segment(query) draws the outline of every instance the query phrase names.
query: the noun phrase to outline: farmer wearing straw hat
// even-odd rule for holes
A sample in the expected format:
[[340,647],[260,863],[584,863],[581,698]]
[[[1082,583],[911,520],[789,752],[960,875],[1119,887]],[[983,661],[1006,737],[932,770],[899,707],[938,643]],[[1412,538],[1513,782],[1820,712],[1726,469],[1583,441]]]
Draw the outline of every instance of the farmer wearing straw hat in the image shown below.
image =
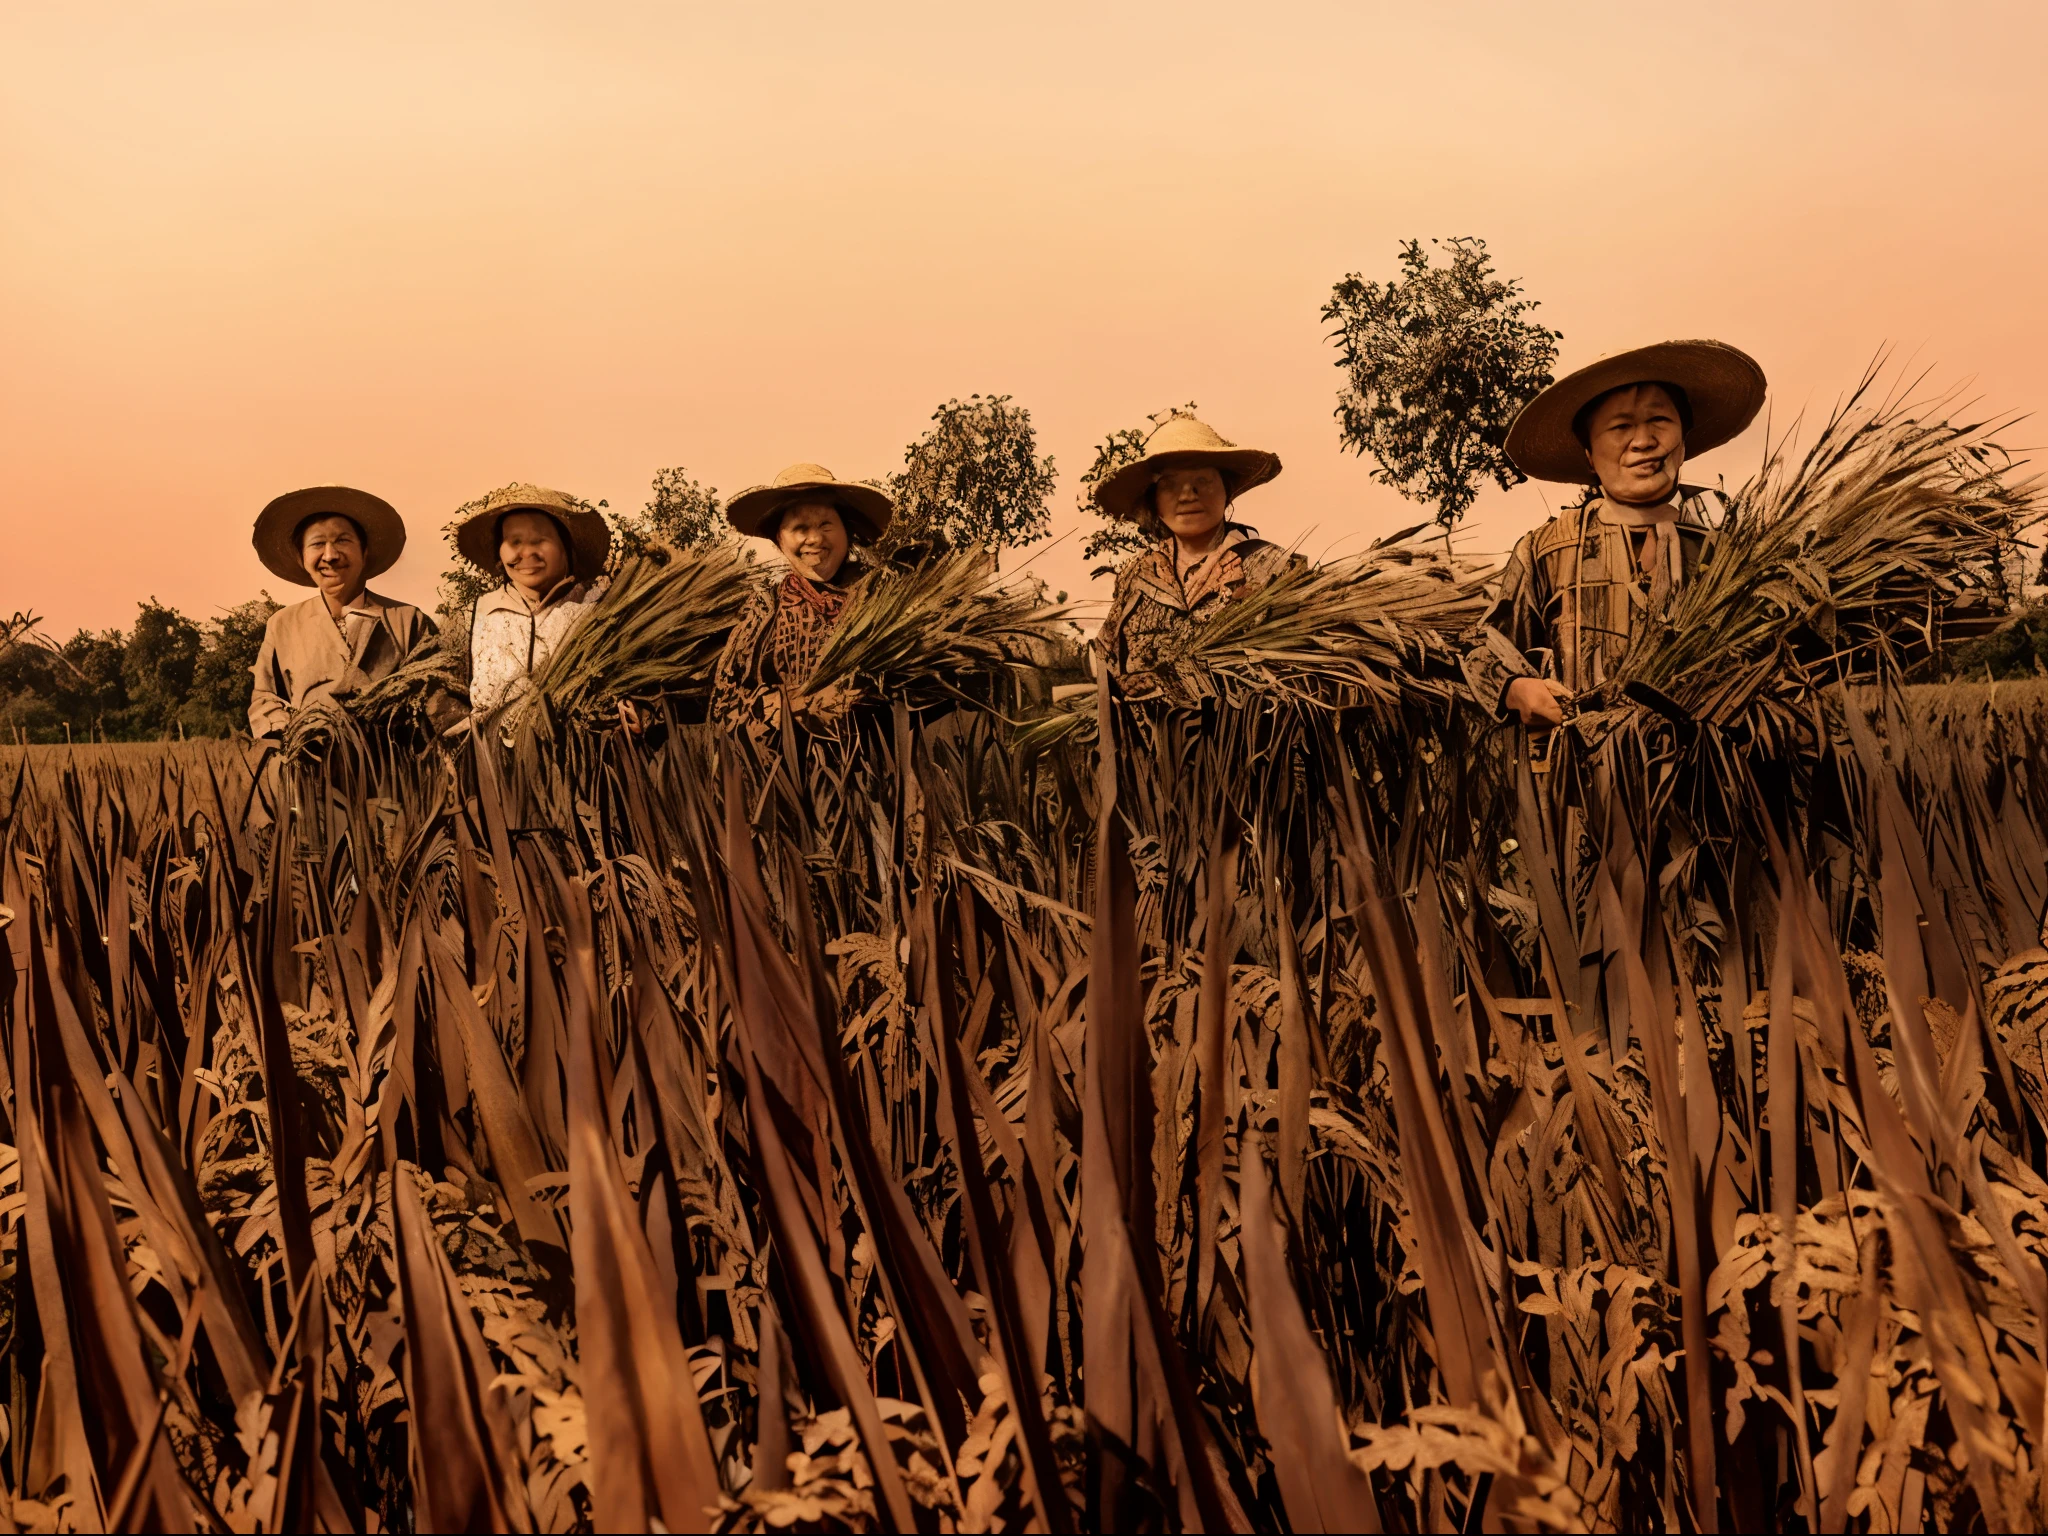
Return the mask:
[[1111,612],[1094,642],[1104,662],[1129,697],[1158,699],[1177,706],[1197,703],[1197,693],[1176,665],[1199,627],[1242,592],[1268,583],[1296,558],[1229,517],[1237,497],[1279,475],[1280,459],[1268,451],[1237,447],[1192,416],[1176,416],[1161,424],[1147,441],[1142,457],[1098,482],[1094,498],[1105,516],[1136,522],[1159,540],[1155,548],[1129,561],[1118,573]]
[[1640,616],[1667,617],[1676,597],[1708,554],[1726,510],[1719,492],[1679,483],[1683,462],[1737,437],[1753,420],[1765,399],[1766,378],[1753,358],[1718,341],[1668,341],[1602,359],[1552,384],[1522,409],[1509,431],[1505,451],[1533,479],[1589,485],[1587,498],[1521,538],[1500,578],[1493,603],[1463,661],[1466,679],[1481,707],[1531,726],[1562,724],[1566,702],[1600,687],[1627,649]]
[[530,484],[516,484],[493,493],[456,527],[455,541],[459,552],[475,566],[502,574],[505,584],[480,596],[473,609],[470,639],[470,695],[473,714],[485,714],[522,698],[530,691],[532,675],[554,654],[584,618],[602,591],[600,580],[609,556],[611,532],[602,515],[574,497]]
[[773,541],[789,568],[780,582],[758,589],[749,599],[727,641],[715,674],[710,717],[726,729],[742,729],[764,746],[780,731],[784,709],[816,725],[835,720],[851,702],[836,685],[810,695],[803,688],[854,591],[870,570],[855,552],[878,542],[894,517],[892,498],[873,486],[839,480],[824,466],[800,462],[785,469],[770,483],[747,490],[728,503],[727,518],[740,533]]
[[368,591],[366,582],[392,567],[403,550],[406,536],[403,522],[391,504],[366,492],[343,486],[319,486],[292,492],[272,500],[257,517],[251,542],[264,564],[283,580],[317,588],[315,596],[271,614],[256,662],[249,717],[252,734],[258,738],[281,737],[295,712],[317,703],[347,698],[397,669],[418,645],[436,633],[436,624],[422,611]]

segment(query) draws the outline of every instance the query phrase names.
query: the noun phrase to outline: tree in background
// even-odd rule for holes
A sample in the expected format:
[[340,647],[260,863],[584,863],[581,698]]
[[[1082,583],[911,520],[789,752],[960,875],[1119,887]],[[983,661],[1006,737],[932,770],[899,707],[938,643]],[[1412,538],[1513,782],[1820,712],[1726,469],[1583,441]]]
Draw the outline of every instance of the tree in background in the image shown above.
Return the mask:
[[658,470],[652,483],[650,498],[640,513],[621,516],[614,520],[614,560],[643,554],[660,545],[685,549],[738,537],[724,518],[722,503],[715,488],[704,487],[679,466]]
[[986,547],[999,562],[1003,548],[1020,548],[1045,535],[1051,521],[1048,504],[1056,479],[1053,459],[1037,457],[1037,440],[1029,411],[1004,395],[985,397],[976,394],[966,401],[950,400],[933,412],[929,431],[905,450],[905,467],[886,483],[898,506],[888,541],[892,547],[917,539],[939,538],[955,547]]
[[60,644],[45,636],[33,614],[19,613],[0,621],[0,739],[46,743],[150,740],[178,734],[227,736],[245,728],[255,660],[267,618],[279,606],[265,594],[202,625],[153,599],[141,604],[134,629],[80,630]]
[[1433,267],[1419,240],[1403,244],[1400,277],[1379,284],[1352,273],[1337,284],[1322,311],[1346,377],[1336,410],[1342,446],[1377,462],[1373,477],[1412,500],[1431,505],[1448,541],[1450,531],[1475,501],[1481,479],[1491,477],[1504,491],[1525,478],[1504,453],[1506,433],[1520,407],[1551,382],[1560,334],[1524,318],[1538,303],[1523,296],[1519,282],[1496,277],[1484,241],[1471,236],[1433,242],[1449,257],[1446,265]]
[[1112,573],[1128,559],[1152,547],[1159,535],[1135,521],[1104,518],[1093,501],[1094,488],[1110,475],[1141,457],[1148,440],[1166,421],[1195,415],[1197,404],[1191,401],[1147,416],[1145,426],[1114,430],[1097,447],[1094,462],[1079,482],[1079,510],[1096,518],[1099,525],[1089,536],[1082,550],[1085,558],[1093,560],[1108,556],[1107,562],[1091,569],[1092,577]]
[[158,735],[173,728],[191,689],[201,647],[201,630],[191,619],[151,598],[140,605],[138,617],[122,648],[121,673],[128,701],[123,734]]
[[228,609],[202,627],[202,641],[192,676],[190,690],[178,716],[189,734],[227,736],[246,728],[255,665],[269,616],[281,607],[265,590],[257,598]]

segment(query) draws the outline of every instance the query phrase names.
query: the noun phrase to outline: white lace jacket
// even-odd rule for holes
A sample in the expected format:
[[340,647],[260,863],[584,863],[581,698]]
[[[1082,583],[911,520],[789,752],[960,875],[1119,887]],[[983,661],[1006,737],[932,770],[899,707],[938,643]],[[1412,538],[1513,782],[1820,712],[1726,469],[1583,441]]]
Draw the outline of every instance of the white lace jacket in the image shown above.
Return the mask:
[[500,587],[479,599],[474,613],[470,642],[471,671],[470,692],[472,712],[481,714],[523,697],[531,688],[531,676],[560,648],[602,594],[601,584],[573,583],[558,588],[535,610],[514,587]]

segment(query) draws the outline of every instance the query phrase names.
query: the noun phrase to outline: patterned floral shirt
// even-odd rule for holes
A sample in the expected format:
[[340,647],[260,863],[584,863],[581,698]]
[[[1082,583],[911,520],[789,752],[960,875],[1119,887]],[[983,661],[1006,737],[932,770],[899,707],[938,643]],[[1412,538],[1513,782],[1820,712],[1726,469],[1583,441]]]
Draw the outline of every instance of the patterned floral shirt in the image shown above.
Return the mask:
[[1218,547],[1184,571],[1177,566],[1175,541],[1168,539],[1148,553],[1133,558],[1118,573],[1111,614],[1096,636],[1097,649],[1128,698],[1158,700],[1184,708],[1199,703],[1206,687],[1185,661],[1201,626],[1238,595],[1269,583],[1298,558],[1279,546],[1257,538],[1240,525],[1228,524]]

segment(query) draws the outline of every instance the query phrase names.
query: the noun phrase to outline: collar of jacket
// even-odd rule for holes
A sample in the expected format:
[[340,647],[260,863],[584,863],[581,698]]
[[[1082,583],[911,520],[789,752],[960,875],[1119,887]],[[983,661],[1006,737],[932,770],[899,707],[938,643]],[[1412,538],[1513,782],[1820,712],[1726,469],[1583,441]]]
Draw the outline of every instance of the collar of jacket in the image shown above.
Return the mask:
[[1713,526],[1706,513],[1709,498],[1716,498],[1719,494],[1707,488],[1679,484],[1665,500],[1655,504],[1635,505],[1620,503],[1605,497],[1595,497],[1587,506],[1588,515],[1622,528],[1641,529],[1667,522],[1676,522],[1680,527],[1708,529]]
[[570,577],[557,584],[537,607],[530,605],[515,587],[505,584],[484,594],[478,601],[476,611],[479,616],[499,612],[507,612],[522,617],[535,617],[562,603],[584,602],[587,591],[586,585]]
[[[366,588],[343,609],[343,617],[360,613],[376,617],[389,610],[405,606]],[[317,592],[308,601],[308,605],[313,607],[331,621],[334,616],[331,609],[327,608],[325,595]]]
[[1187,584],[1212,561],[1218,560],[1234,549],[1252,541],[1252,535],[1242,524],[1226,523],[1216,545],[1183,573],[1177,567],[1177,544],[1170,536],[1142,558],[1133,578],[1139,589],[1170,607],[1180,609],[1188,607]]

